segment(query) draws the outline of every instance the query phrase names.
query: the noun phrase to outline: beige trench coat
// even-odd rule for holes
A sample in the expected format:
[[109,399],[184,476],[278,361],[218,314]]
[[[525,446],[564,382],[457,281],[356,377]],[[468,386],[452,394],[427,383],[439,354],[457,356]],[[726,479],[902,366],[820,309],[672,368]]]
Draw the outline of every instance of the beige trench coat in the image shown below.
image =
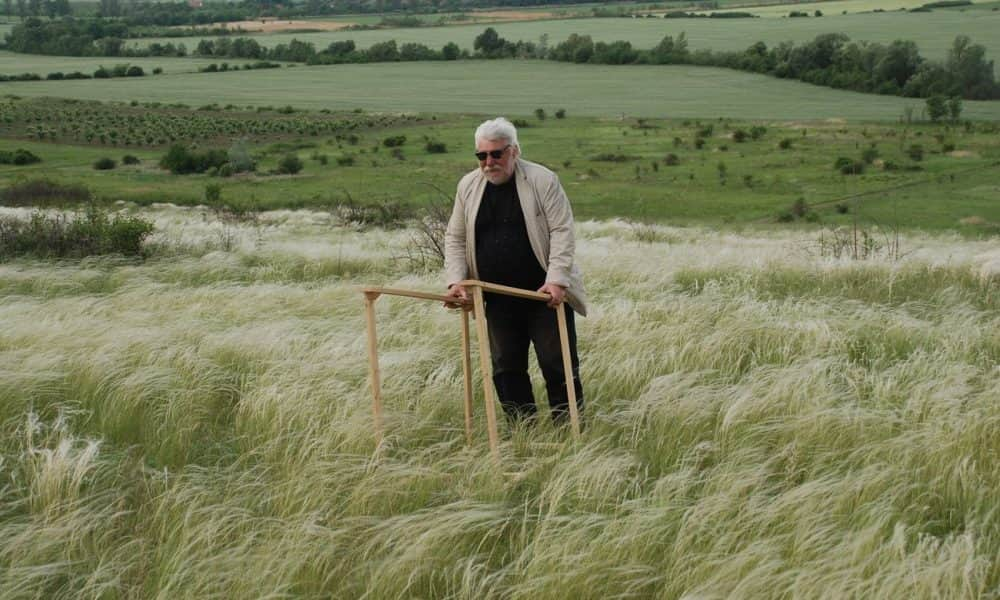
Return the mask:
[[[518,195],[525,220],[528,236],[534,255],[547,274],[546,281],[567,287],[567,302],[578,313],[585,316],[587,311],[586,298],[580,270],[575,261],[575,243],[572,211],[567,197],[556,174],[543,166],[518,158],[515,165],[514,176]],[[446,233],[445,244],[445,278],[448,286],[465,279],[479,279],[475,256],[475,223],[487,180],[481,170],[477,169],[463,176],[457,187],[453,211]]]

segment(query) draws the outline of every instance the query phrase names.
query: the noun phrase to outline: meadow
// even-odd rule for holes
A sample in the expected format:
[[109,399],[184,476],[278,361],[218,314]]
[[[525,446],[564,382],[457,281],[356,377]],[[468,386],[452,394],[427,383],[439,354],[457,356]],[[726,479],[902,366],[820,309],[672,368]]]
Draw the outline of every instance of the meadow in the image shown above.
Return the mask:
[[[958,231],[975,237],[1000,232],[1000,189],[996,185],[1000,155],[995,122],[953,126],[920,122],[895,124],[834,121],[753,121],[716,119],[554,118],[555,106],[548,107],[548,118],[526,117],[520,134],[525,156],[556,169],[573,200],[576,213],[585,218],[627,217],[641,221],[710,225],[729,228],[768,225],[800,203],[810,206],[812,222],[839,225],[877,222],[887,227]],[[449,201],[458,177],[474,167],[471,133],[483,117],[430,114],[397,119],[370,113],[284,115],[228,110],[203,111],[108,105],[68,104],[89,135],[95,136],[91,145],[64,127],[45,127],[53,141],[30,141],[39,129],[35,122],[59,122],[67,109],[62,104],[25,101],[0,106],[25,107],[23,120],[6,125],[7,146],[26,148],[44,160],[31,166],[0,166],[0,184],[41,177],[88,186],[102,202],[203,204],[207,186],[218,186],[223,201],[250,201],[264,208],[329,208],[343,202],[421,207]],[[171,174],[157,166],[172,138],[190,144],[226,148],[241,137],[257,163],[257,173],[226,177]],[[112,146],[111,129],[145,128],[144,123],[162,123],[159,145],[126,145],[122,136]],[[252,134],[219,135],[206,129],[204,123],[255,122],[290,123],[289,130],[275,127]],[[295,176],[267,174],[290,152],[305,164]],[[120,161],[127,153],[141,160],[138,164],[100,172],[92,167],[102,157]],[[844,175],[833,164],[839,156],[860,163],[864,173]],[[313,121],[334,126],[333,133],[309,136]],[[128,114],[154,115],[137,125],[121,120]],[[386,148],[385,140],[402,136],[406,141],[402,146]],[[444,152],[427,152],[429,141],[442,144]],[[102,111],[112,116],[110,121],[92,119]],[[8,120],[23,113],[8,107]],[[176,128],[177,123],[193,124],[192,130]]]
[[361,231],[339,225],[326,213],[280,211],[264,214],[256,225],[224,225],[202,210],[164,207],[141,213],[159,226],[147,260],[96,259],[60,264],[20,259],[0,265],[0,357],[0,596],[7,598],[245,597],[362,598],[992,597],[1000,590],[1000,530],[995,502],[1000,492],[1000,258],[994,241],[964,241],[952,235],[903,235],[904,258],[857,261],[826,255],[817,235],[774,232],[724,233],[702,228],[636,228],[620,221],[580,222],[578,251],[592,299],[592,315],[579,321],[587,426],[579,442],[544,422],[533,428],[502,427],[501,462],[489,459],[481,404],[476,404],[476,443],[466,448],[462,426],[458,317],[434,304],[386,297],[377,304],[388,434],[377,448],[372,435],[360,286],[373,283],[437,291],[439,273],[415,269],[403,259],[410,232]]
[[[267,70],[167,75],[134,79],[15,82],[4,83],[5,93],[28,97],[66,97],[78,99],[178,103],[196,106],[212,103],[246,106],[287,105],[308,109],[467,113],[501,112],[514,115],[529,115],[538,107],[564,108],[573,115],[642,117],[771,119],[792,120],[838,119],[891,121],[901,119],[908,106],[919,115],[924,103],[919,99],[853,93],[743,72],[694,66],[606,66],[511,60],[365,64],[284,68]],[[1000,102],[964,101],[962,117],[977,120],[1000,120]],[[497,100],[497,81],[503,81],[504,95],[502,102]]]
[[[851,39],[886,44],[898,39],[915,40],[923,57],[943,61],[955,37],[961,34],[986,47],[988,58],[1000,57],[1000,39],[995,33],[1000,27],[1000,11],[937,11],[926,13],[891,12],[856,14],[829,14],[821,18],[767,19],[642,19],[616,18],[564,19],[491,24],[504,39],[536,42],[546,34],[550,45],[563,41],[573,33],[590,36],[596,41],[629,40],[636,48],[652,48],[668,35],[675,37],[684,32],[692,50],[743,50],[760,40],[771,46],[786,41],[800,43],[813,40],[817,35],[834,32],[847,34]],[[413,42],[439,49],[448,42],[454,42],[464,49],[472,50],[475,37],[482,33],[486,26],[478,25],[359,31],[344,31],[298,34],[271,34],[254,36],[260,44],[270,47],[296,39],[311,42],[320,50],[335,41],[354,40],[358,47],[365,48],[375,43],[394,39],[399,44]],[[166,43],[167,37],[132,41],[135,46],[144,46],[155,41]],[[199,38],[188,38],[183,40],[190,49],[196,46]]]

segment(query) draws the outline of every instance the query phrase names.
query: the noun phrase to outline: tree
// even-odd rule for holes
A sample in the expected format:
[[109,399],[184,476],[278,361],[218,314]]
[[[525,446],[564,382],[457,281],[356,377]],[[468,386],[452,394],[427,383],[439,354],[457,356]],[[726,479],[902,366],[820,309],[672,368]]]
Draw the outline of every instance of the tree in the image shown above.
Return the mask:
[[948,110],[945,97],[941,95],[934,95],[927,99],[926,102],[927,113],[932,122],[937,122],[948,113]]
[[14,15],[13,8],[13,4],[12,0],[4,0],[4,12],[5,16],[10,17]]
[[998,94],[993,71],[993,62],[985,59],[985,47],[978,44],[973,44],[968,36],[961,35],[956,37],[950,50],[946,62],[945,67],[951,77],[952,87],[950,91],[966,98],[973,99],[988,99],[995,98]]
[[452,42],[448,42],[442,49],[441,54],[445,60],[455,60],[459,58],[460,54],[460,49],[456,43]]
[[896,40],[887,47],[885,53],[875,66],[875,76],[878,81],[893,81],[901,89],[906,83],[917,71],[921,61],[916,44],[912,41]]
[[959,120],[962,110],[962,98],[957,96],[952,96],[946,101],[949,116],[952,122],[956,122]]

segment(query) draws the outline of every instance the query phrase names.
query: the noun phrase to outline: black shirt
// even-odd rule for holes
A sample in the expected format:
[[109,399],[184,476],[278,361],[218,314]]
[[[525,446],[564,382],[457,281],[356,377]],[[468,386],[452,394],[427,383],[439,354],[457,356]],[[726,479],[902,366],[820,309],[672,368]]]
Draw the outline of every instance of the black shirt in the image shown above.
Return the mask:
[[530,245],[523,212],[521,208],[514,177],[499,186],[487,182],[475,223],[476,243],[476,259],[480,280],[535,291],[545,283],[546,272],[539,263]]

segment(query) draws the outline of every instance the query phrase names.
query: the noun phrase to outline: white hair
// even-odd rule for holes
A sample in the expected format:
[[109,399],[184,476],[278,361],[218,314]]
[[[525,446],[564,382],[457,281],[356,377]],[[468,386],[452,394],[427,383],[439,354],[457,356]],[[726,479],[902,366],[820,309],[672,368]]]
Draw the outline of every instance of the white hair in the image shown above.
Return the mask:
[[495,119],[486,121],[480,124],[475,132],[474,141],[477,145],[481,141],[486,141],[505,140],[520,152],[521,149],[518,142],[516,127],[510,121],[503,117],[498,117]]

